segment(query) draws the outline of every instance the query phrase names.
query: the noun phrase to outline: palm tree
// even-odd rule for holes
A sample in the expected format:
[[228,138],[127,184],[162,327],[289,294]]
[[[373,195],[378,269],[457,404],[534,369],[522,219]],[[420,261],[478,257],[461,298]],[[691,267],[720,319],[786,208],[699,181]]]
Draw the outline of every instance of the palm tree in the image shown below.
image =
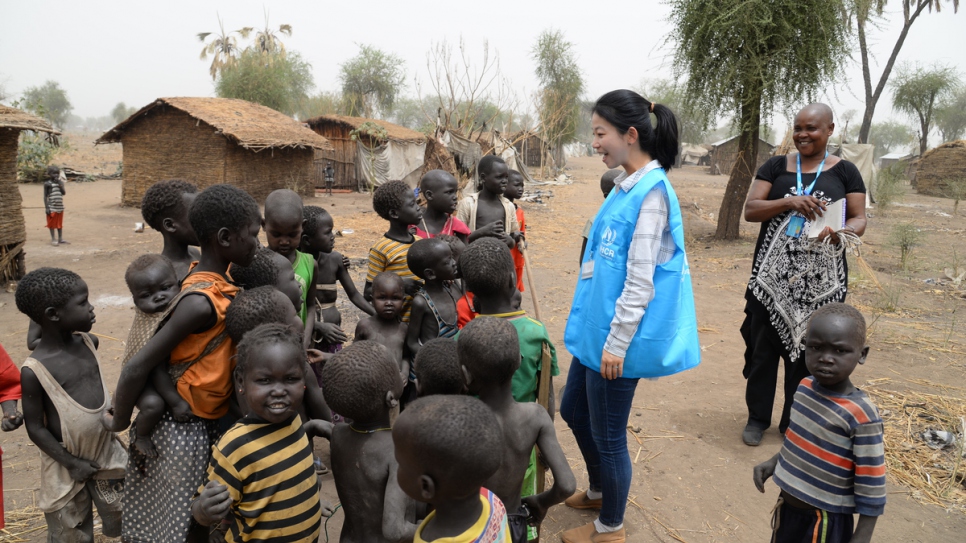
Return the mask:
[[256,31],[255,27],[247,27],[243,28],[238,31],[241,36],[247,39],[251,32],[255,31],[254,43],[251,46],[262,54],[272,56],[276,54],[285,55],[285,47],[278,35],[280,33],[290,37],[292,33],[292,29],[291,25],[285,24],[279,25],[278,30],[275,30],[269,26],[269,17],[267,9],[265,12],[265,28]]
[[[197,36],[200,41],[205,44],[201,52],[200,59],[205,61],[209,54],[213,56],[210,68],[210,73],[214,81],[219,71],[228,66],[233,65],[240,52],[237,42],[234,34],[241,34],[245,38],[245,34],[241,31],[225,32],[220,16],[218,17],[220,32],[218,33],[206,32],[198,33]],[[209,36],[214,36],[214,39],[207,41]]]

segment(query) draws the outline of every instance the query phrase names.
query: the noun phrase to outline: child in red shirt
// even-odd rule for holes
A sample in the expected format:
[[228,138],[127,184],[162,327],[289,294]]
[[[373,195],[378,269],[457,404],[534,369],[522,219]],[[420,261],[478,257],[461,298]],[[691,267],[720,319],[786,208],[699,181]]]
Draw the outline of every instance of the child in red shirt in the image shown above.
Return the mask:
[[[503,196],[515,205],[516,217],[521,233],[526,234],[526,225],[524,215],[524,211],[515,201],[523,196],[524,190],[524,179],[521,173],[511,169],[507,186]],[[511,249],[517,280],[517,288],[520,292],[524,292],[523,273],[525,265],[525,260],[520,250],[516,246]]]

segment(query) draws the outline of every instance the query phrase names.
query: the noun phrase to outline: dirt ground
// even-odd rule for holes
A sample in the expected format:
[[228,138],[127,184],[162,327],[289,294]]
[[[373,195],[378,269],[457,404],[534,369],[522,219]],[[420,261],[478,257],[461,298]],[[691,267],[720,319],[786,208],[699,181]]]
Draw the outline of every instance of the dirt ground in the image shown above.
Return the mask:
[[[751,482],[752,467],[777,452],[781,442],[776,428],[768,430],[760,447],[748,448],[739,439],[745,420],[742,344],[738,329],[743,317],[743,293],[750,270],[756,225],[743,224],[741,241],[723,244],[710,239],[727,176],[711,176],[698,167],[685,167],[670,174],[684,211],[703,353],[702,365],[679,375],[640,383],[630,421],[628,440],[634,473],[626,519],[629,541],[731,542],[764,541],[769,537],[769,513],[779,492],[772,483],[761,496]],[[966,214],[952,215],[952,201],[909,194],[887,212],[874,209],[862,252],[882,285],[882,290],[852,262],[850,302],[862,309],[871,325],[869,362],[858,369],[853,380],[860,386],[874,380],[877,387],[900,392],[917,391],[946,395],[962,406],[966,344],[958,318],[966,304],[956,287],[940,280],[944,268],[960,266],[966,253]],[[100,354],[109,386],[115,385],[133,307],[122,277],[127,264],[140,254],[160,251],[162,237],[154,232],[134,233],[134,223],[141,220],[139,210],[120,207],[120,180],[68,184],[64,236],[71,244],[52,248],[44,223],[41,186],[22,185],[28,234],[27,267],[60,266],[76,270],[88,283],[98,319],[93,331],[102,336]],[[595,157],[570,159],[571,185],[533,187],[544,191],[543,203],[524,204],[541,314],[557,347],[563,375],[571,363],[562,339],[575,279],[582,226],[601,203],[597,180],[606,167]],[[890,476],[888,505],[876,528],[877,541],[930,542],[961,541],[966,525],[963,502],[945,507],[922,504],[916,489],[898,483]],[[44,537],[43,517],[33,508],[39,483],[39,454],[22,429],[0,436],[3,451],[4,501],[9,524],[1,540],[41,541]],[[352,273],[360,285],[367,248],[385,229],[363,194],[341,194],[307,199],[305,203],[326,206],[343,232],[335,247],[353,259]],[[90,136],[72,135],[72,148],[57,160],[75,169],[113,173],[120,153],[115,146],[90,147]],[[27,318],[16,310],[12,292],[0,292],[0,340],[16,362],[26,358]],[[916,223],[925,237],[906,272],[898,268],[898,249],[889,243],[889,228],[900,222]],[[552,509],[542,529],[547,541],[557,541],[559,532],[589,522],[596,515],[560,507]],[[586,473],[571,431],[558,419],[557,433],[582,488],[586,488]],[[339,302],[350,334],[360,313],[341,296]],[[328,537],[336,537],[342,522],[341,510],[327,524]],[[324,480],[324,496],[337,501],[331,474]],[[328,444],[316,439],[316,450],[327,461]],[[533,304],[528,293],[523,306],[532,312]],[[555,381],[558,391],[565,385],[563,376]]]

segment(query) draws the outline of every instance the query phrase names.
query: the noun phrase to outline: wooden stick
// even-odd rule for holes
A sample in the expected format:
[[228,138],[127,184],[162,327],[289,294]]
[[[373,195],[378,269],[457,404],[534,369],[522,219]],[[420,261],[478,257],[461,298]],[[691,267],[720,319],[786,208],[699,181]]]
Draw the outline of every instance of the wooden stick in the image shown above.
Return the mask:
[[528,286],[534,308],[534,314],[537,320],[542,322],[542,320],[536,291],[534,285],[534,279],[532,273],[532,268],[526,246],[525,241],[521,241],[517,246],[524,259],[524,265],[526,273]]

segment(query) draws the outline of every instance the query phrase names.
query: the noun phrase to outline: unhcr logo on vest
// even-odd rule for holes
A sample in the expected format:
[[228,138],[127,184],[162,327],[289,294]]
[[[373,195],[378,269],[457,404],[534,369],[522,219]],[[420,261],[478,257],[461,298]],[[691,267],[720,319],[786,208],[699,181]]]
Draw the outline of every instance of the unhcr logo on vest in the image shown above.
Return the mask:
[[616,242],[617,232],[608,226],[604,231],[601,237],[601,245],[598,251],[601,257],[611,260],[615,255],[615,251],[610,246]]

